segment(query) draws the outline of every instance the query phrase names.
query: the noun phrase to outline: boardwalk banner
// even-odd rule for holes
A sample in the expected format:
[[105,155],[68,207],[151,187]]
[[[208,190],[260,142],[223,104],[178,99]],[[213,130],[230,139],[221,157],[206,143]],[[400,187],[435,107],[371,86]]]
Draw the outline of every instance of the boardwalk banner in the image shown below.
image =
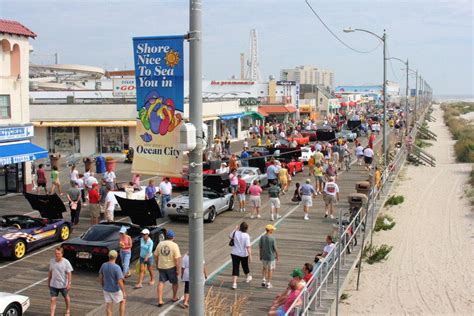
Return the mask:
[[132,173],[166,176],[182,176],[182,152],[179,148],[179,132],[184,110],[184,79],[183,36],[166,36],[162,37],[138,37],[133,39],[136,85],[137,113],[136,144],[132,168]]

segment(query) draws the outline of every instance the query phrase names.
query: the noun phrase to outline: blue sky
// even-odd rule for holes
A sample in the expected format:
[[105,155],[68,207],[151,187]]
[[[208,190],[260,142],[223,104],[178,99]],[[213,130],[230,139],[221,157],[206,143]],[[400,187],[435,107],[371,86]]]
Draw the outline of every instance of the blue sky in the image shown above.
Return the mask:
[[[249,53],[249,29],[257,29],[259,40],[260,67],[264,79],[273,74],[278,78],[280,69],[306,64],[335,70],[336,84],[376,84],[382,82],[382,47],[369,54],[359,54],[344,47],[326,31],[302,0],[203,0],[204,46],[204,75],[206,79],[225,79],[239,74],[241,52]],[[309,0],[313,7],[335,33],[350,45],[360,50],[370,50],[378,45],[376,38],[364,33],[343,34],[342,29],[348,27],[367,29],[379,34],[387,30],[389,52],[391,56],[410,60],[410,68],[417,69],[433,88],[435,94],[474,94],[473,71],[473,5],[471,0]],[[182,34],[187,33],[189,17],[187,0],[81,0],[56,1],[50,0],[0,0],[0,18],[20,21],[38,34],[37,40],[32,41],[35,51],[35,60],[45,63],[54,61],[52,54],[58,51],[61,63],[87,64],[112,69],[131,68],[133,59],[131,37],[136,36]],[[398,81],[404,85],[405,79],[401,63],[393,60],[388,73],[389,80]]]

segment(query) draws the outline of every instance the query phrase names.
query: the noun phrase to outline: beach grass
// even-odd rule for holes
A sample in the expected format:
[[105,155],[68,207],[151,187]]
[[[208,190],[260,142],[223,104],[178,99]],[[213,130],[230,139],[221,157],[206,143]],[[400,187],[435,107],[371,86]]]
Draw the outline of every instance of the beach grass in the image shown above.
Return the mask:
[[[374,229],[374,231],[378,232],[382,230],[384,230],[384,231],[392,229],[395,225],[396,224],[392,217],[388,215],[384,214],[385,215],[380,215],[377,217]],[[388,224],[387,222],[388,220]]]
[[363,252],[363,256],[368,264],[373,264],[385,260],[393,248],[394,247],[383,244],[379,246],[369,245],[365,247]]
[[398,205],[404,202],[404,196],[400,195],[393,195],[389,197],[385,203],[384,206],[391,206]]
[[466,162],[470,163],[474,162],[474,124],[460,116],[474,111],[474,102],[458,102],[456,103],[442,104],[441,108],[443,109],[444,113],[443,117],[446,124],[456,142],[454,148],[456,158],[458,162]]

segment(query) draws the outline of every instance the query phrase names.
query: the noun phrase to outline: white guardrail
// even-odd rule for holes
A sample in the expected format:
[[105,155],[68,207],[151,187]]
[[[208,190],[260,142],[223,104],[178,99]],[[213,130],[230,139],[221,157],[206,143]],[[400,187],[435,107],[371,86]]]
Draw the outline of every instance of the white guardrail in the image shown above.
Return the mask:
[[[394,158],[382,172],[381,183],[379,189],[374,185],[371,190],[368,197],[368,202],[360,208],[347,225],[343,225],[344,228],[340,234],[335,246],[322,263],[317,265],[313,270],[313,275],[297,298],[287,311],[285,316],[291,316],[308,315],[310,311],[315,311],[322,306],[323,293],[327,292],[329,282],[334,283],[335,275],[341,263],[345,266],[348,249],[352,244],[359,234],[363,233],[362,242],[363,249],[367,231],[371,232],[374,226],[377,213],[377,201],[388,181],[392,181],[396,178],[407,157],[407,151],[406,144],[403,142]],[[417,131],[416,125],[412,130],[410,135],[414,141]],[[344,218],[342,211],[339,216]]]

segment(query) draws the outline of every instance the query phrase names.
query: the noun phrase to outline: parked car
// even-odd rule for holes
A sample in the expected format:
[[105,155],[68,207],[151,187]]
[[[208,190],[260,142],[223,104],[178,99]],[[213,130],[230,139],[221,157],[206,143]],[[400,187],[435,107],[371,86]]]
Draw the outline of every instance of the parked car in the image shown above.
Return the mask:
[[20,259],[24,257],[27,252],[54,242],[67,240],[70,235],[71,223],[63,219],[62,213],[66,211],[65,205],[58,195],[40,195],[25,193],[24,195],[34,210],[38,210],[41,214],[41,218],[34,217],[23,215],[5,215],[0,217],[0,256],[5,257],[11,257],[15,259]]
[[[132,237],[132,252],[131,261],[139,258],[141,231],[146,228],[150,231],[150,236],[154,243],[154,248],[161,241],[165,240],[166,234],[166,229],[156,226],[156,219],[162,217],[157,201],[155,199],[149,200],[134,200],[117,197],[117,200],[124,214],[130,217],[132,223],[118,222],[103,222],[92,226],[83,234],[79,237],[70,240],[63,243],[64,255],[74,266],[83,266],[95,269],[99,268],[103,262],[108,261],[108,254],[110,250],[115,250],[119,252],[119,231],[122,226],[128,227],[127,233]],[[120,255],[117,262],[120,264]]]
[[[188,167],[184,167],[186,168],[183,168],[183,177],[170,177],[170,184],[171,182],[173,188],[184,189],[182,188],[187,188],[189,187],[189,183],[187,173],[188,175]],[[211,169],[206,169],[208,170],[203,170],[203,174],[215,174],[215,170]]]
[[291,141],[295,140],[297,144],[303,146],[309,143],[310,139],[307,135],[306,137],[299,133],[297,134],[293,134],[287,138],[289,139],[287,140]]
[[252,184],[254,180],[256,180],[260,182],[260,186],[264,187],[269,185],[268,184],[268,180],[267,175],[266,173],[262,173],[260,169],[255,167],[241,167],[237,169],[237,175],[241,175],[242,179],[246,182],[247,188]]
[[301,156],[297,159],[305,163],[307,163],[312,156],[313,156],[315,152],[312,150],[311,146],[306,146],[301,148]]
[[304,169],[304,163],[301,161],[296,160],[294,159],[288,160],[284,159],[280,159],[281,163],[281,166],[287,168],[289,172],[293,177],[294,175],[295,177],[296,173],[302,172]]
[[301,135],[305,137],[308,137],[310,141],[317,141],[317,134],[316,130],[303,130],[305,131],[301,131]]
[[24,314],[30,305],[30,301],[29,297],[21,295],[8,293],[4,292],[0,292],[0,316],[20,316]]

